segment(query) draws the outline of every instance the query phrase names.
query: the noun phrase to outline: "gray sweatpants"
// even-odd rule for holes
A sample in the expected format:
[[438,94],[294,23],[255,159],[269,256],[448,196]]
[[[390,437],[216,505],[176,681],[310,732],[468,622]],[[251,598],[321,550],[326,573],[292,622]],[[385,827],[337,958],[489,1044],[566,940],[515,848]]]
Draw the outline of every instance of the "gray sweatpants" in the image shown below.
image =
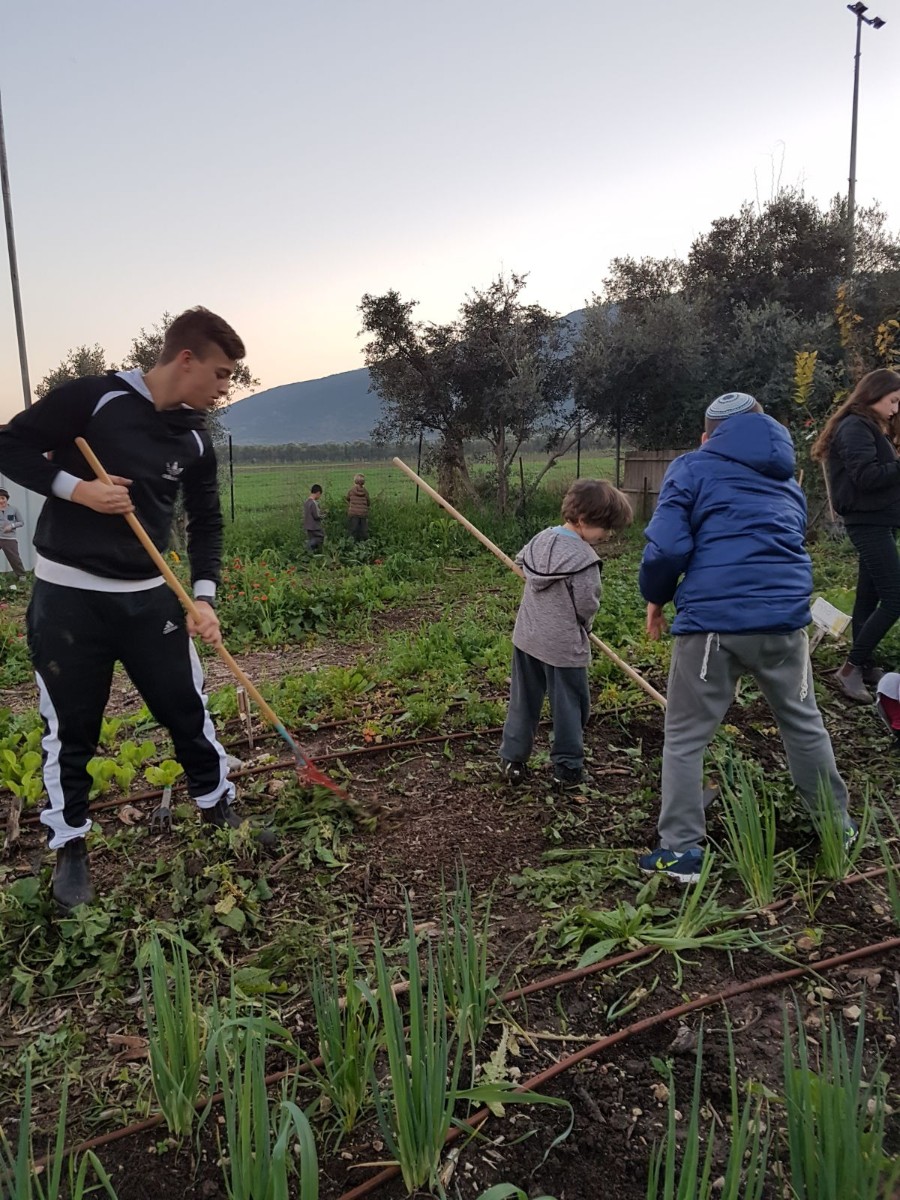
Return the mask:
[[545,695],[549,698],[553,724],[551,758],[554,765],[575,771],[583,769],[583,731],[590,714],[590,695],[587,667],[553,667],[514,646],[509,708],[503,730],[500,752],[502,760],[526,763],[531,754]]
[[848,790],[836,767],[832,745],[816,703],[806,632],[801,629],[790,633],[712,634],[699,633],[675,636],[668,682],[661,789],[662,805],[658,828],[661,846],[679,853],[699,845],[705,835],[703,795],[703,756],[733,700],[737,682],[744,673],[754,676],[778,724],[793,781],[808,807],[817,806],[820,781],[830,788],[836,804],[846,820]]

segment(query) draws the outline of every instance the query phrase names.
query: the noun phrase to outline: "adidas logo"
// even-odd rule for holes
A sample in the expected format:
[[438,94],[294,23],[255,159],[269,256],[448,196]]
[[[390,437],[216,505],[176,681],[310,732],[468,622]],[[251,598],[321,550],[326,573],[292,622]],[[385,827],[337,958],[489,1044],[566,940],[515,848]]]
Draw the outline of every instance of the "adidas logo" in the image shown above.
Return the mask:
[[173,622],[171,620],[167,620],[164,626],[162,631],[163,635],[168,634],[177,630],[178,626]]

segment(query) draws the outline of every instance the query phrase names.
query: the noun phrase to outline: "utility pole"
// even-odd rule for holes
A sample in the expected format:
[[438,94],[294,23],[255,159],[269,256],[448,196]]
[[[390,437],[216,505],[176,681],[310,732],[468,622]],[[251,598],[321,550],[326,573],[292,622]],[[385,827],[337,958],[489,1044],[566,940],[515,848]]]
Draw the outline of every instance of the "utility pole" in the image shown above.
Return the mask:
[[2,108],[2,99],[0,99],[0,190],[2,190],[14,311],[16,326],[19,356],[25,408],[31,407],[31,391],[28,368],[17,259],[14,234],[8,166]]
[[877,30],[883,27],[886,22],[879,17],[869,18],[864,15],[868,10],[867,5],[858,0],[857,3],[847,5],[848,10],[855,15],[857,27],[856,34],[853,93],[848,198],[848,244],[847,248],[848,278],[852,278],[855,262],[855,207],[858,103],[861,44],[861,31],[863,22]]

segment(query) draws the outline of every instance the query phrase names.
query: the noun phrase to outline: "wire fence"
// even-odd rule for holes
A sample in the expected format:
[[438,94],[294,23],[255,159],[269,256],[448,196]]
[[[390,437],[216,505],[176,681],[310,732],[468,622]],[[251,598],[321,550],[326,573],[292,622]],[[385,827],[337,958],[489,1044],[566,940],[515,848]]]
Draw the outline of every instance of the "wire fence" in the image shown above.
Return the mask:
[[[247,461],[242,449],[231,445],[230,438],[220,455],[221,465],[220,475],[223,509],[232,521],[250,517],[297,516],[314,484],[323,488],[322,505],[326,510],[340,511],[357,474],[363,474],[372,504],[418,498],[418,489],[384,457],[366,457],[363,447],[353,447],[361,456],[341,461],[330,460],[291,462]],[[614,455],[595,448],[587,448],[581,453],[576,445],[571,453],[558,461],[542,478],[540,486],[561,490],[579,476],[616,480],[616,461]],[[511,472],[509,493],[513,504],[517,501],[522,490],[531,486],[546,464],[547,454],[530,452],[518,458]],[[470,475],[477,489],[488,500],[495,489],[495,477],[491,463],[476,459],[470,463]],[[427,456],[415,445],[399,455],[428,482],[436,486],[436,475],[427,467]]]

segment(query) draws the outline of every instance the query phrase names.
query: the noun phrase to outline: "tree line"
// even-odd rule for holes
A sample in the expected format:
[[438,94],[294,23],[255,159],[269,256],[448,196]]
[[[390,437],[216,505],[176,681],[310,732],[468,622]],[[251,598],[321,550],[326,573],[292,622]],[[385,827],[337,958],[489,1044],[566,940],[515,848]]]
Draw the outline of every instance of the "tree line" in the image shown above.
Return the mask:
[[847,204],[838,196],[825,208],[798,189],[785,189],[763,205],[744,204],[737,215],[717,219],[693,243],[685,259],[615,257],[600,289],[573,323],[524,298],[525,274],[499,275],[486,289],[475,289],[462,301],[456,320],[441,324],[415,318],[416,301],[393,291],[362,297],[360,308],[366,362],[383,410],[375,435],[386,441],[409,439],[422,428],[433,436],[431,448],[442,490],[451,495],[475,494],[465,447],[475,438],[486,442],[492,455],[499,505],[507,506],[511,467],[524,444],[539,438],[548,454],[544,472],[571,449],[579,434],[598,433],[640,448],[661,449],[693,444],[698,438],[703,408],[714,396],[733,389],[750,392],[793,432],[801,450],[812,440],[830,408],[866,369],[900,365],[900,241],[878,205],[856,211],[853,278],[849,279]]

